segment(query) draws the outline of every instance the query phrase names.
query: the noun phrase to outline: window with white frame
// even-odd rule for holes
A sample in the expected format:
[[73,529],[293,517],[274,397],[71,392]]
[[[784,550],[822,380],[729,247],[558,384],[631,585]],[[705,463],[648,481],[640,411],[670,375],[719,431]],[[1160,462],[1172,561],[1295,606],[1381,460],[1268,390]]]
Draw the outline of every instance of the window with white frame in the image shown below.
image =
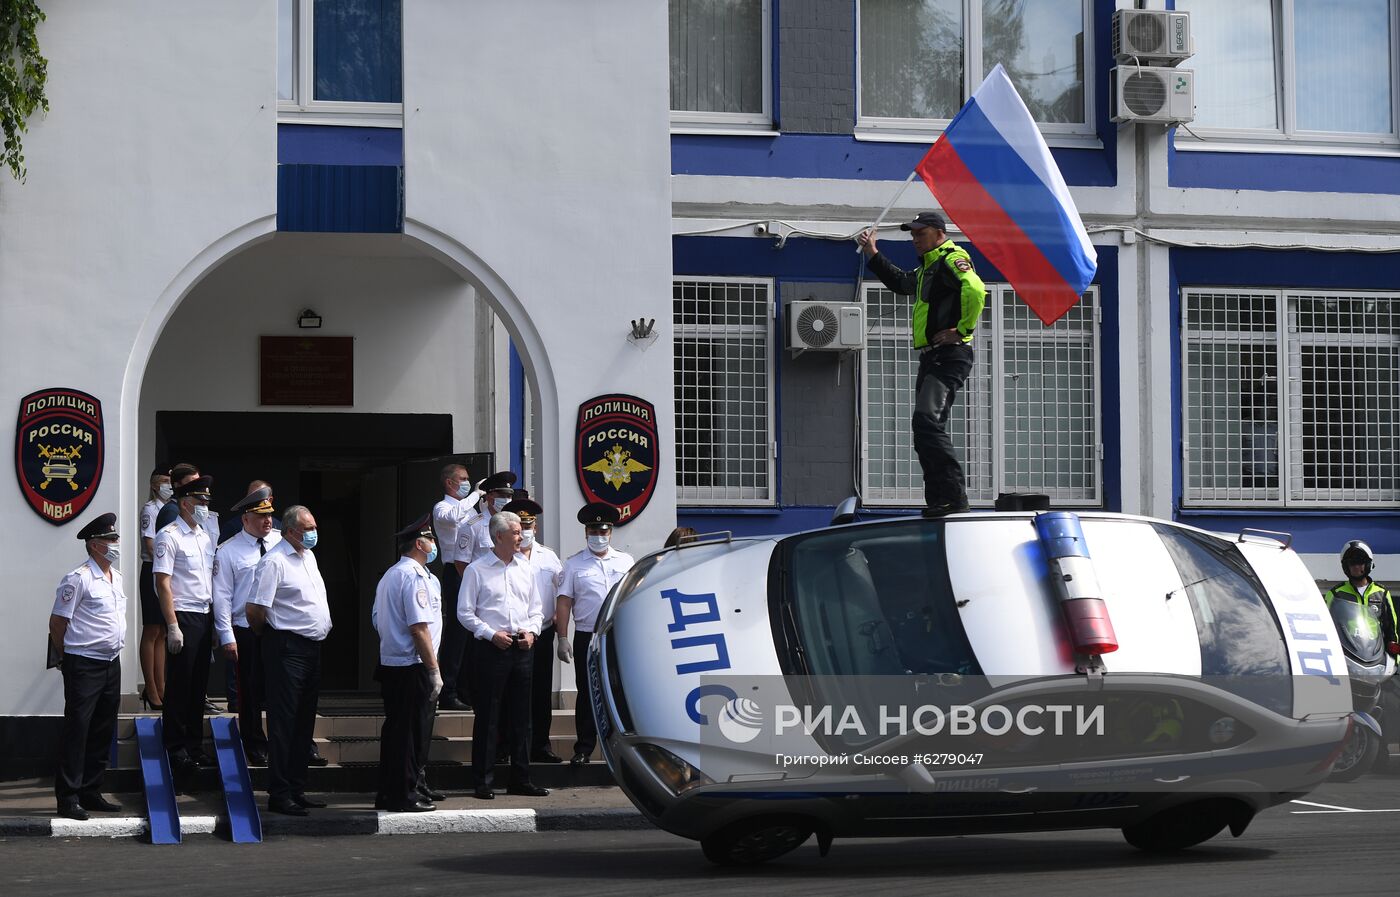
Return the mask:
[[1184,503],[1201,507],[1258,506],[1297,507],[1394,507],[1400,499],[1400,294],[1183,288],[1184,408],[1183,433]]
[[675,437],[678,503],[685,505],[771,505],[775,502],[773,435],[773,379],[771,369],[773,280],[748,278],[677,278],[673,282]]
[[[970,503],[989,506],[1001,492],[1046,493],[1057,506],[1097,506],[1102,504],[1097,289],[1092,287],[1070,311],[1049,328],[1041,324],[1007,284],[988,284],[987,303],[973,343],[974,368],[952,412],[949,429],[964,471]],[[912,348],[911,297],[898,295],[877,284],[864,285],[868,333],[864,357],[862,498],[867,505],[907,506],[924,504],[922,471],[913,448],[910,423],[918,357]]]
[[767,129],[771,126],[770,0],[669,0],[670,102],[672,125],[714,128]]
[[396,127],[402,125],[402,47],[401,0],[279,0],[278,46],[279,121]]
[[859,129],[867,132],[922,133],[943,128],[994,66],[1001,62],[1037,122],[1046,134],[1091,135],[1093,131],[1092,91],[1085,91],[1085,72],[1092,72],[1090,28],[1093,0],[890,0],[858,0]]
[[[1398,0],[1177,0],[1176,9],[1190,12],[1195,55],[1183,64],[1195,70],[1196,114],[1190,129],[1205,138],[1301,143],[1397,144],[1396,84],[1400,74],[1396,50]],[[1189,147],[1196,139],[1183,130],[1177,135],[1180,145]]]

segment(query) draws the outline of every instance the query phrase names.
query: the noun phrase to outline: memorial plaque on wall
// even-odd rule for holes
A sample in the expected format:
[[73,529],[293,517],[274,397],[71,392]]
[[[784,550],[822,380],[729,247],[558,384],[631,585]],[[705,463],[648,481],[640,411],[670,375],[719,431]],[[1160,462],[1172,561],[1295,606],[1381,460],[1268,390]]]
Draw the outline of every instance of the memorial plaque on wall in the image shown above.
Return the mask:
[[353,337],[294,337],[262,336],[260,350],[261,390],[260,401],[261,405],[332,406],[350,406],[354,404],[353,361]]

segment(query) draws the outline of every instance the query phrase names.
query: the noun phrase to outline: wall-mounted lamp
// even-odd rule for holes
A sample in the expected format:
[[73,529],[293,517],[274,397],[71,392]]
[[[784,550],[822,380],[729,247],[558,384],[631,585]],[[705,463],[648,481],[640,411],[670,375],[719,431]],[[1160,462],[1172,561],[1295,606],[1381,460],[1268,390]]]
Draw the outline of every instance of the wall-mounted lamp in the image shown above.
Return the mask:
[[638,318],[630,322],[631,326],[626,339],[644,350],[659,338],[655,328],[655,319]]
[[321,327],[322,323],[322,317],[313,310],[308,308],[302,311],[298,320],[298,327],[304,329],[317,329]]

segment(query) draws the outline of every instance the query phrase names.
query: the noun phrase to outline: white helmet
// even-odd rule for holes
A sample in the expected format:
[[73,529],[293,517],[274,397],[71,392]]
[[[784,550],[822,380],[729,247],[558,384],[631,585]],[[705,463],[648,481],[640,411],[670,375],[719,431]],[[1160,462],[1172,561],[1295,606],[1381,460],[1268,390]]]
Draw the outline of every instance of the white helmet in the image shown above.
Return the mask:
[[1341,552],[1340,560],[1344,575],[1350,578],[1349,566],[1353,564],[1363,564],[1365,569],[1364,575],[1369,577],[1372,570],[1374,559],[1373,553],[1367,544],[1359,540],[1351,540],[1345,544]]

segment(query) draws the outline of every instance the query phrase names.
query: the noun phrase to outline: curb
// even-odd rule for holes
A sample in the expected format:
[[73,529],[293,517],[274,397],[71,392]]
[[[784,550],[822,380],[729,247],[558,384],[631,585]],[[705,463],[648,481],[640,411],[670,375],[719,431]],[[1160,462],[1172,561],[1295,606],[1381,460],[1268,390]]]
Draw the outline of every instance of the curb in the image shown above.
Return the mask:
[[[267,814],[262,817],[264,835],[307,835],[316,836],[453,834],[460,833],[520,833],[644,829],[652,826],[638,811],[624,808],[599,808],[574,810],[526,809],[440,810],[423,813],[394,813],[379,811],[354,811],[298,818]],[[144,817],[93,818],[85,822],[44,816],[0,817],[0,838],[23,836],[67,838],[139,838],[147,835],[148,823]],[[227,816],[192,816],[181,818],[181,835],[209,835],[228,832]]]

